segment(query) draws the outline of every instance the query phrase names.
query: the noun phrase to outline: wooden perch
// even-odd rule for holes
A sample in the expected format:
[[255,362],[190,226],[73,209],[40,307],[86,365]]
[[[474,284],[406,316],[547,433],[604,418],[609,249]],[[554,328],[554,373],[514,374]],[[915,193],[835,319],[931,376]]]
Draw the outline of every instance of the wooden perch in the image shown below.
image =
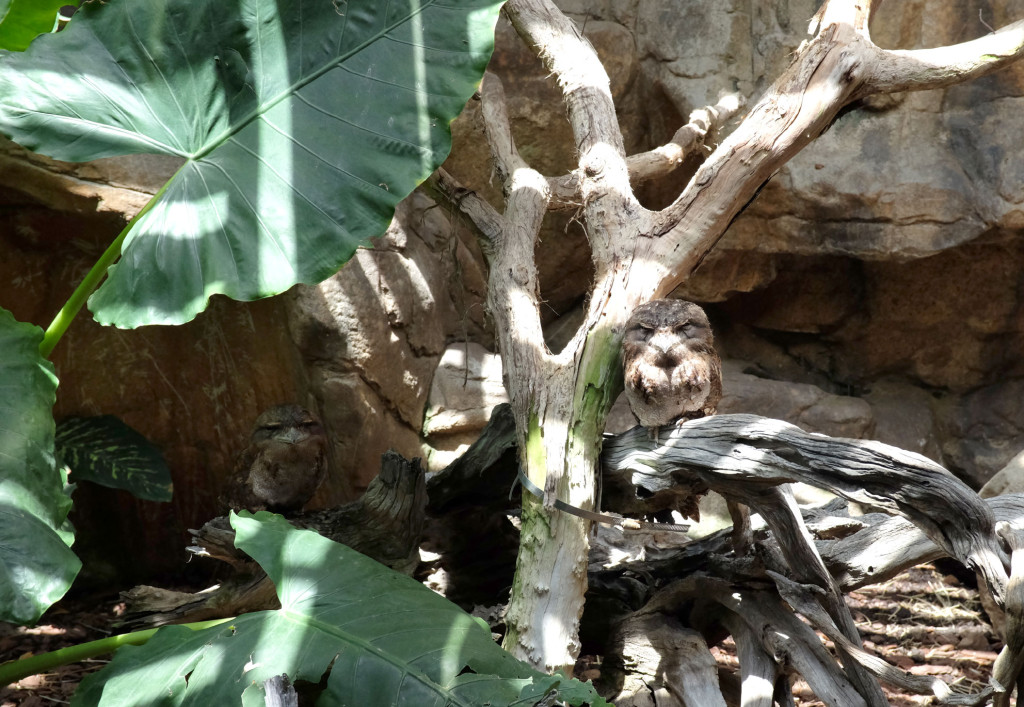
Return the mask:
[[[710,488],[750,506],[766,520],[773,542],[768,545],[763,534],[756,543],[757,560],[721,557],[722,547],[701,559],[694,546],[680,552],[690,554],[688,576],[656,590],[638,614],[675,615],[701,597],[736,614],[722,625],[736,627],[741,619],[748,627],[743,636],[761,636],[762,650],[746,649],[753,657],[772,655],[801,674],[819,697],[834,705],[886,705],[876,679],[919,694],[930,694],[945,704],[977,704],[995,694],[996,705],[1004,704],[1021,674],[1019,577],[1024,563],[1015,561],[1013,580],[1007,578],[1008,559],[996,534],[994,509],[945,469],[924,457],[882,444],[807,433],[787,423],[749,415],[720,415],[687,422],[656,444],[640,427],[606,441],[603,456],[604,475],[634,484],[641,494],[658,493],[680,481],[697,477]],[[940,552],[957,558],[977,571],[998,602],[1007,604],[1007,646],[996,665],[994,686],[976,695],[953,695],[943,682],[906,674],[865,651],[841,593],[843,583],[874,581]],[[800,481],[901,516],[880,522],[877,517],[864,521],[861,529],[840,540],[825,541],[825,558],[788,490],[792,481]],[[794,611],[833,641],[842,667],[819,652],[817,637],[793,623]],[[999,516],[1018,521],[1024,510],[1024,498],[991,499]],[[1012,549],[1024,546],[1004,523],[999,529]],[[770,671],[755,664],[756,684],[763,685]],[[771,636],[790,636],[784,651]],[[875,546],[900,546],[897,552],[875,552]],[[764,591],[765,579],[775,585],[775,592]],[[712,615],[707,606],[698,613]],[[647,565],[647,572],[662,573]]]
[[944,551],[981,573],[999,602],[1006,592],[1008,558],[995,537],[995,519],[989,507],[971,489],[945,469],[925,457],[876,442],[834,438],[807,433],[788,423],[749,415],[718,415],[677,426],[660,446],[653,443],[643,429],[637,428],[606,442],[603,457],[605,474],[626,474],[634,485],[653,493],[672,485],[674,471],[698,475],[711,488],[756,507],[759,488],[799,481],[830,491],[837,495],[908,518]]
[[1006,645],[993,667],[993,681],[1004,690],[994,699],[994,707],[1009,707],[1009,698],[1014,687],[1018,687],[1018,700],[1020,700],[1021,673],[1024,668],[1024,534],[1021,530],[1021,524],[1001,522],[998,529],[1001,536],[1007,543],[1011,551],[1011,565],[1012,571],[1006,599],[1006,624],[1005,629]]

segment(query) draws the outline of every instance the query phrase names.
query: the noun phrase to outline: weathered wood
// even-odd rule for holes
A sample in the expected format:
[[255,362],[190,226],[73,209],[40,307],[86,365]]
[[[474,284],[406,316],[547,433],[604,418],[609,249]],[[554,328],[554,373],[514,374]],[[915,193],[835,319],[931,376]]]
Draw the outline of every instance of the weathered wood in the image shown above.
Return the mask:
[[511,408],[507,403],[495,406],[480,437],[457,459],[427,480],[428,501],[426,522],[421,547],[435,556],[420,571],[430,577],[429,585],[460,606],[493,605],[503,602],[512,580],[520,534],[508,519],[508,514],[517,510],[521,496],[515,484],[519,462],[516,430]]
[[299,702],[298,695],[286,673],[266,679],[263,684],[265,695],[265,707],[299,707]]
[[627,669],[623,672],[621,689],[610,699],[620,707],[643,707],[651,704],[651,694],[657,707],[725,707],[725,701],[719,689],[716,663],[701,635],[695,631],[687,628],[670,616],[658,614],[636,614],[619,626],[616,636],[612,642]]
[[920,694],[932,693],[941,701],[945,701],[950,695],[949,687],[938,678],[910,675],[890,665],[880,658],[864,651],[857,640],[856,644],[852,641],[836,626],[831,617],[824,613],[819,605],[818,588],[813,586],[801,585],[777,573],[769,572],[779,590],[779,594],[793,610],[802,615],[818,630],[825,634],[843,654],[850,657],[874,675],[891,685]]
[[706,615],[715,611],[716,605],[727,609],[748,626],[767,654],[774,656],[782,671],[795,671],[807,681],[814,693],[827,704],[837,707],[855,707],[867,704],[809,626],[798,619],[765,584],[762,589],[744,588],[732,582],[703,574],[695,574],[668,584],[637,614],[672,615],[683,607],[692,605],[691,614]]
[[[701,592],[677,577],[685,577],[722,582],[719,589],[706,591],[714,598],[744,588],[765,588],[765,579],[775,583],[779,594],[794,611],[802,615],[862,666],[884,682],[910,692],[933,695],[944,705],[979,705],[998,695],[991,687],[971,694],[951,694],[946,686],[933,678],[908,675],[861,649],[857,640],[850,641],[820,607],[822,590],[814,584],[798,584],[779,572],[789,568],[777,549],[776,538],[764,528],[755,534],[754,557],[732,557],[728,530],[663,554],[662,558],[627,562],[614,568],[591,572],[591,593],[601,597],[603,607],[610,607],[605,597],[620,595],[619,622],[630,613],[628,606],[641,613],[655,611],[667,615],[689,612],[702,618],[697,627],[707,632],[707,622],[716,622],[724,627],[735,639],[743,675],[748,668],[754,675],[750,687],[743,687],[744,696],[756,689],[763,696],[770,674],[760,650],[770,656],[769,643],[761,643],[756,634],[738,615],[716,613],[707,602],[692,611],[687,608]],[[842,517],[839,498],[824,508],[804,510],[810,532],[824,534],[815,541],[826,563],[848,589],[883,581],[908,568],[947,554],[904,518],[872,514],[853,519]],[[986,500],[997,518],[1024,524],[1024,495],[1009,495]],[[1012,636],[1020,636],[1019,629],[1009,628],[1010,645],[1001,656],[997,673],[1012,686],[1019,654],[1014,653]],[[776,681],[776,701],[785,704],[778,691],[785,689],[786,681]],[[744,630],[754,637],[756,646],[743,646]],[[906,552],[893,551],[901,543],[910,549]],[[851,533],[842,538],[830,537],[837,532]],[[614,625],[615,616],[607,617]]]
[[295,516],[289,520],[298,527],[311,529],[338,543],[344,544],[400,572],[412,574],[418,562],[418,545],[424,524],[427,499],[424,470],[420,459],[408,460],[391,450],[382,455],[380,473],[370,482],[364,495],[356,501],[336,508],[307,512]]
[[426,486],[428,498],[427,513],[438,516],[473,507],[503,508],[509,504],[510,492],[514,486],[518,468],[517,441],[515,422],[510,405],[504,402],[493,408],[489,420],[480,436],[461,456],[429,478]]
[[779,669],[774,659],[765,649],[748,624],[731,612],[727,612],[721,622],[733,637],[740,666],[741,682],[741,702],[744,707],[772,707],[776,680],[779,673]]
[[[906,518],[870,514],[856,519],[863,524],[863,528],[841,539],[823,539],[818,541],[819,549],[830,571],[846,591],[885,581],[911,567],[946,556],[946,552]],[[997,521],[1024,524],[1024,494],[1009,494],[984,500]]]
[[1006,643],[993,668],[993,680],[999,690],[993,702],[994,707],[1009,707],[1011,693],[1018,686],[1018,701],[1020,697],[1019,687],[1024,666],[1024,531],[1007,523],[1000,523],[999,530],[1001,537],[1005,540],[1011,551],[1011,576],[1008,586],[1005,608],[1006,622],[1005,632]]
[[[998,597],[1006,596],[1005,555],[995,535],[995,518],[1024,519],[1024,496],[995,498],[986,503],[945,469],[922,457],[882,444],[807,434],[787,423],[744,415],[723,415],[689,422],[656,443],[640,428],[606,441],[603,467],[619,486],[635,482],[645,495],[662,491],[680,479],[691,485],[695,477],[732,500],[747,503],[766,520],[768,528],[754,534],[753,558],[727,555],[727,530],[659,560],[624,565],[624,571],[646,571],[651,598],[637,614],[682,612],[700,593],[736,613],[759,640],[760,648],[803,676],[820,698],[831,704],[887,704],[875,678],[911,692],[930,694],[944,704],[978,704],[994,696],[992,688],[970,695],[953,695],[941,680],[908,675],[862,649],[858,633],[840,590],[883,580],[908,567],[942,555],[953,555],[978,570],[983,580],[998,588]],[[812,512],[806,523],[787,490],[790,481],[802,481],[859,502],[873,505],[900,516],[890,517],[875,513],[859,518],[841,517],[840,501]],[[1011,688],[1018,681],[1024,661],[1008,641],[996,682]],[[820,641],[810,632],[790,623],[798,612],[833,642],[843,667],[819,651]],[[748,647],[761,691],[769,673],[763,659]],[[792,654],[780,653],[779,635],[789,635]],[[764,580],[774,582],[776,592],[766,590]],[[615,583],[606,576],[602,589]],[[727,623],[737,632],[737,618]],[[1010,622],[1007,632],[1021,631]],[[687,576],[672,583],[670,576]]]
[[908,518],[946,552],[981,573],[1000,603],[1007,581],[1005,566],[1008,561],[994,534],[995,519],[987,504],[951,473],[925,457],[876,442],[835,438],[807,433],[788,423],[750,415],[718,415],[689,422],[670,431],[660,446],[651,441],[645,431],[638,427],[606,442],[603,457],[605,474],[626,474],[633,484],[652,493],[672,485],[676,474],[697,476],[712,488],[739,500],[757,493],[759,488],[799,481],[830,491],[840,496]]
[[[393,451],[383,454],[381,471],[360,499],[340,507],[297,514],[288,520],[295,526],[313,530],[330,539],[349,546],[396,570],[411,574],[418,564],[418,547],[425,516],[426,499],[425,476],[419,459],[409,461]],[[188,548],[194,555],[214,558],[230,564],[236,572],[235,576],[214,588],[196,593],[173,593],[147,586],[136,587],[122,595],[128,604],[125,624],[159,625],[232,616],[251,611],[280,608],[274,585],[259,566],[234,546],[234,531],[225,515],[210,521],[194,534],[193,545]]]
[[720,600],[750,626],[755,635],[760,636],[765,649],[806,681],[816,696],[827,704],[839,707],[852,707],[868,704],[821,643],[814,631],[801,621],[772,592],[742,591],[731,589]]
[[850,654],[847,647],[860,642],[860,636],[851,613],[842,596],[840,588],[826,568],[805,525],[789,484],[759,490],[750,505],[759,511],[771,529],[792,575],[800,581],[811,584],[817,588],[816,601],[845,640],[835,642],[845,673],[871,707],[885,707],[887,701],[879,685]]

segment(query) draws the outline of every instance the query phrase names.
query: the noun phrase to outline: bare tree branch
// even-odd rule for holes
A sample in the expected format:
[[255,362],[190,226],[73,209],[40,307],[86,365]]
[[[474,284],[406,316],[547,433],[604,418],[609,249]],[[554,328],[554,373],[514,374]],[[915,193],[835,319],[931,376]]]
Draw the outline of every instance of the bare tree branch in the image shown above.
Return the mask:
[[505,227],[505,219],[484,199],[474,191],[465,187],[444,169],[440,168],[426,181],[426,187],[437,196],[457,207],[469,219],[485,240],[484,252],[490,259],[493,249],[493,243],[499,240]]
[[[692,111],[686,124],[680,127],[669,142],[646,152],[628,156],[626,160],[630,183],[634,186],[671,173],[682,165],[684,161],[694,153],[703,148],[709,151],[708,138],[718,132],[744,105],[743,97],[735,93],[723,94],[717,104]],[[550,210],[577,209],[582,205],[581,185],[582,177],[578,169],[568,174],[548,179],[552,195]]]
[[641,427],[605,441],[603,456],[605,474],[627,473],[633,482],[652,494],[672,482],[672,470],[698,475],[710,488],[755,505],[758,486],[801,481],[854,501],[865,503],[908,518],[946,552],[983,574],[999,604],[1006,593],[1008,559],[995,538],[995,520],[990,508],[969,488],[941,466],[922,456],[880,443],[812,435],[788,423],[750,415],[727,414],[694,420],[672,430],[658,446]]
[[[496,320],[499,338],[505,342],[502,351],[507,355],[504,364],[508,375],[522,376],[527,382],[540,373],[540,364],[550,357],[544,342],[539,311],[539,284],[534,255],[535,244],[550,196],[546,179],[538,172],[529,167],[516,150],[509,125],[501,80],[487,72],[481,86],[481,110],[488,139],[506,197],[504,224],[500,238],[494,242],[488,292],[489,307]],[[513,408],[528,405],[528,401],[513,388],[510,392]]]
[[821,8],[819,35],[803,45],[794,62],[759,100],[739,127],[726,139],[698,171],[676,202],[655,216],[654,236],[662,236],[648,257],[656,263],[664,263],[662,283],[655,296],[667,294],[684,281],[724,233],[732,219],[769,177],[829,125],[841,108],[852,101],[873,93],[942,87],[994,71],[1024,56],[1024,21],[1016,22],[993,34],[966,43],[934,49],[909,51],[884,51],[869,41],[866,24],[873,4],[862,0],[833,0]]
[[504,90],[501,80],[492,72],[485,72],[480,91],[481,105],[481,115],[485,131],[497,172],[507,193],[512,175],[517,169],[525,169],[530,167],[521,157],[516,149],[508,118]]
[[851,71],[858,65],[857,54],[849,50],[849,44],[864,41],[849,25],[830,25],[803,46],[796,59],[750,110],[746,117],[698,170],[677,200],[657,215],[652,233],[657,239],[646,258],[659,274],[661,282],[654,296],[665,296],[684,281],[722,236],[731,221],[756,192],[782,165],[825,130],[840,108],[848,102],[859,85]]
[[576,25],[548,0],[511,0],[506,6],[507,14],[520,36],[526,39],[545,66],[552,73],[563,93],[576,141],[576,147],[582,155],[599,145],[609,145],[620,158],[626,158],[620,131],[614,119],[615,114],[609,79],[594,48],[582,35]]
[[882,2],[874,0],[826,0],[813,19],[808,30],[808,34],[813,35],[817,33],[819,29],[835,24],[846,24],[853,28],[856,33],[866,38],[868,37],[868,25],[872,12]]
[[875,53],[867,64],[869,71],[864,80],[865,90],[871,93],[882,93],[939,88],[982,76],[1004,67],[1024,56],[1024,19],[1003,27],[994,33],[963,43],[937,48],[914,50],[883,50],[872,45]]
[[[546,67],[551,71],[560,86],[579,155],[579,189],[583,204],[596,210],[588,216],[588,237],[598,269],[615,259],[617,251],[621,247],[602,213],[618,214],[624,211],[647,215],[647,211],[639,205],[630,186],[621,131],[617,121],[607,73],[591,44],[584,38],[576,26],[549,0],[510,0],[505,8],[516,30],[532,47]],[[595,202],[609,200],[599,205]]]
[[717,104],[692,111],[686,124],[679,128],[668,143],[652,150],[628,157],[627,161],[631,182],[635,184],[669,173],[682,164],[685,159],[700,148],[707,147],[706,140],[709,135],[717,131],[740,110],[744,103],[742,97],[734,92],[722,95]]

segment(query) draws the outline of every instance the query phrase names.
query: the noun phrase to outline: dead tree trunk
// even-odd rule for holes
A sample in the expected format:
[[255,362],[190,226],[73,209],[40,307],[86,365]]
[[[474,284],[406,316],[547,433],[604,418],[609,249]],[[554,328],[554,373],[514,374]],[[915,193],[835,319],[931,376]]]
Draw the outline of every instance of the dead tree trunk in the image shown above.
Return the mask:
[[[775,171],[821,133],[847,103],[873,94],[940,87],[979,76],[1016,61],[1024,52],[1024,21],[962,45],[915,51],[887,51],[872,44],[868,30],[872,0],[827,0],[809,27],[813,36],[801,46],[788,68],[749,111],[737,128],[710,154],[673,204],[658,212],[641,207],[630,185],[679,167],[687,147],[696,147],[737,107],[727,102],[694,116],[672,143],[640,156],[626,157],[605,71],[581,31],[548,0],[509,0],[504,10],[521,37],[533,48],[562,90],[579,157],[578,168],[568,175],[546,178],[528,166],[516,151],[505,113],[500,83],[493,75],[485,78],[480,92],[486,132],[507,202],[503,214],[440,171],[430,184],[476,224],[491,255],[488,300],[494,320],[521,447],[523,472],[546,492],[543,505],[524,495],[522,539],[504,645],[518,656],[547,671],[571,667],[579,645],[576,637],[586,586],[587,522],[553,511],[554,498],[585,508],[593,508],[600,435],[608,410],[621,385],[617,362],[618,347],[626,317],[641,302],[668,294],[686,279],[723,235],[729,223]],[[561,354],[548,351],[541,332],[534,244],[546,209],[577,208],[590,243],[596,273],[585,321]]]

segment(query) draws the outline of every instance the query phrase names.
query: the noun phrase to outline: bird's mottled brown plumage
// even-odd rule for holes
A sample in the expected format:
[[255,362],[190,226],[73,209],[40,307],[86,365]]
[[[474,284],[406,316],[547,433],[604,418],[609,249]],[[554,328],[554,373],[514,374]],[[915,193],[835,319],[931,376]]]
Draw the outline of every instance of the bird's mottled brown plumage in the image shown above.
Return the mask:
[[714,347],[714,338],[705,312],[698,305],[681,300],[662,299],[648,302],[638,307],[627,321],[621,352],[627,399],[640,424],[653,430],[656,436],[658,427],[715,413],[722,394],[720,358]]
[[316,416],[298,405],[288,404],[273,407],[262,413],[256,420],[248,446],[237,458],[234,473],[228,484],[222,497],[224,505],[235,510],[246,509],[251,511],[266,510],[282,513],[298,512],[313,495],[326,475],[326,438],[322,425]]

